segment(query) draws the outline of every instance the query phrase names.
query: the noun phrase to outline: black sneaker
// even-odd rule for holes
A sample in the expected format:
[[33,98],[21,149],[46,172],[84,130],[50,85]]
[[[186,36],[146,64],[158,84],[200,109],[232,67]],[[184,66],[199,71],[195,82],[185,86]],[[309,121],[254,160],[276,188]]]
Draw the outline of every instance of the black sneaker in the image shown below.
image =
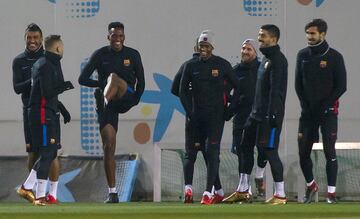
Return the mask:
[[103,93],[101,89],[100,88],[96,88],[94,92],[94,96],[96,101],[96,110],[98,114],[103,112],[105,107],[104,106],[104,102],[105,104]]
[[265,184],[263,178],[255,178],[255,182],[257,193],[257,197],[265,197]]
[[303,202],[304,204],[308,204],[312,202],[315,195],[318,191],[318,184],[317,186],[316,181],[315,183],[314,181],[312,185],[307,187],[306,190],[305,197],[304,195]]
[[327,202],[329,204],[336,204],[337,203],[336,194],[334,193],[327,193],[326,203]]
[[104,201],[104,203],[119,203],[119,201],[118,194],[116,193],[109,193],[108,196],[107,200]]

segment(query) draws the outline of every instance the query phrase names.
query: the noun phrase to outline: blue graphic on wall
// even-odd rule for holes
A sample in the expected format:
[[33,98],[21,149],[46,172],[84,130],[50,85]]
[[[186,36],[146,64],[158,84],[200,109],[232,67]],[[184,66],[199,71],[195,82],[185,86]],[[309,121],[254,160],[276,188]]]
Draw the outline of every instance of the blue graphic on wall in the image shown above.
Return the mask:
[[[66,9],[66,17],[71,18],[87,18],[95,16],[99,11],[100,9],[100,0],[63,0],[61,1],[65,1]],[[56,4],[58,0],[47,0],[51,3]]]
[[[306,6],[313,2],[313,0],[297,0],[298,2],[299,3]],[[324,2],[326,0],[315,0],[315,5],[316,7],[320,7]]]
[[[94,93],[95,89],[89,87],[81,86],[80,91],[80,117],[81,139],[81,147],[86,153],[92,155],[102,155],[103,153],[100,142],[99,127],[97,120],[96,105],[93,93]],[[86,59],[80,64],[80,72],[84,68],[85,64],[89,61]],[[97,79],[97,72],[95,72],[91,75],[92,79]]]
[[158,73],[154,73],[153,76],[154,80],[158,86],[159,90],[145,90],[140,101],[144,103],[159,104],[160,106],[156,119],[155,126],[153,133],[153,142],[158,142],[162,139],[167,129],[172,118],[173,114],[175,110],[179,111],[181,114],[185,115],[185,110],[184,110],[178,97],[174,96],[171,92],[172,81],[164,75]]
[[318,7],[326,0],[316,0],[316,7]]
[[[278,0],[243,0],[243,8],[246,13],[250,16],[262,16],[266,17],[277,16],[278,14]],[[298,3],[302,5],[308,5],[314,1],[312,0],[297,0]],[[315,5],[316,7],[320,7],[325,1],[326,0],[315,0]]]
[[263,17],[272,16],[277,16],[278,11],[278,1],[276,0],[243,0],[243,6],[245,13],[246,11],[249,16],[265,16]]
[[70,182],[81,172],[81,168],[79,168],[66,173],[59,175],[58,192],[57,191],[58,196],[57,199],[61,202],[75,202],[75,200],[71,192],[66,186],[66,184]]

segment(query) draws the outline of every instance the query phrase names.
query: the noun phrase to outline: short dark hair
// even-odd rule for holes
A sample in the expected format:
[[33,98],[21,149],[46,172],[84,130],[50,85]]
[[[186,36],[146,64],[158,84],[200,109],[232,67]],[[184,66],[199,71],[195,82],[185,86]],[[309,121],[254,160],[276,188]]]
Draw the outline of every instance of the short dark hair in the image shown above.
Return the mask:
[[308,28],[313,27],[317,27],[317,28],[320,34],[321,33],[326,33],[328,28],[326,21],[322,20],[324,19],[316,18],[318,19],[314,19],[310,21],[310,22],[305,25],[305,32]]
[[46,37],[44,41],[45,47],[46,50],[51,49],[54,45],[56,43],[60,41],[61,41],[61,36],[59,35],[50,35]]
[[280,30],[276,25],[272,24],[264,24],[266,25],[262,25],[261,28],[262,29],[268,31],[269,33],[272,37],[276,37],[277,41],[280,39]]
[[124,30],[124,24],[120,22],[111,22],[108,26],[108,31],[110,31],[113,27],[114,29],[118,28]]
[[40,32],[40,33],[42,37],[42,31],[40,27],[36,24],[34,23],[30,23],[27,27],[25,31],[25,36],[27,32]]

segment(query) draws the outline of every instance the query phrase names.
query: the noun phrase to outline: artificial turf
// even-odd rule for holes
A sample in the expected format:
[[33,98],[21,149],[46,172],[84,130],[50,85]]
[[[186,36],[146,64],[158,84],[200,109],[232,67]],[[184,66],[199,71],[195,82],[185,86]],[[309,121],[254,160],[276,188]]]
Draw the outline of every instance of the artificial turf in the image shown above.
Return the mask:
[[113,204],[91,203],[66,203],[50,206],[36,206],[26,203],[0,203],[0,219],[5,218],[13,219],[14,218],[34,218],[38,219],[67,218],[84,218],[89,219],[98,218],[115,219],[113,218],[148,219],[161,219],[165,218],[174,219],[180,218],[195,219],[204,219],[241,218],[259,219],[286,218],[324,218],[328,219],[341,218],[360,218],[360,203],[344,203],[331,205],[323,203],[311,204],[307,205],[292,203],[280,206],[270,206],[258,203],[252,204],[237,204],[227,205],[223,204],[208,206],[203,206],[199,204],[186,205],[181,203],[127,203]]

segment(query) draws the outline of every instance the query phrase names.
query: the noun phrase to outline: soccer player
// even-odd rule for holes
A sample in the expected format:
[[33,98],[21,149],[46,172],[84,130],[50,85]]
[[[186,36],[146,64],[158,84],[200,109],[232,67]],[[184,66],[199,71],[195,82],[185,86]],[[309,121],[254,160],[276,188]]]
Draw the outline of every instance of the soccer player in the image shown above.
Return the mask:
[[36,198],[34,202],[35,205],[46,205],[47,201],[45,196],[46,194],[47,181],[49,174],[50,165],[57,156],[57,151],[60,147],[59,105],[58,96],[60,94],[67,90],[72,89],[73,87],[70,81],[64,81],[61,65],[60,61],[63,55],[64,48],[63,43],[59,35],[51,35],[45,38],[45,51],[44,56],[39,58],[33,65],[31,80],[31,89],[29,103],[29,122],[31,134],[31,141],[32,145],[39,153],[39,158],[32,168],[36,170],[37,176]]
[[[116,185],[115,175],[116,165],[114,157],[116,146],[116,135],[118,128],[118,114],[126,112],[139,103],[142,94],[145,86],[144,71],[140,55],[138,51],[124,45],[125,36],[124,29],[124,25],[120,22],[111,22],[108,26],[108,34],[109,46],[105,46],[95,51],[79,76],[79,84],[85,86],[97,88],[94,94],[97,105],[98,120],[100,127],[100,132],[103,144],[104,156],[104,163],[109,191],[108,199],[104,203],[119,203]],[[98,73],[98,80],[94,80],[90,78],[96,69]]]
[[[195,138],[204,139],[206,143],[205,148],[207,160],[207,178],[206,189],[201,200],[201,204],[209,205],[217,202],[217,196],[211,194],[212,188],[219,173],[219,163],[220,145],[225,119],[224,115],[227,102],[224,98],[225,88],[225,81],[228,80],[234,87],[238,86],[238,81],[229,62],[222,58],[211,54],[214,48],[213,35],[212,31],[207,30],[202,32],[199,37],[199,50],[200,54],[199,58],[188,62],[184,68],[182,75],[180,86],[180,99],[184,107],[193,131],[191,132],[196,135]],[[191,82],[191,91],[188,87]]]
[[[183,166],[184,178],[185,183],[184,192],[184,203],[193,203],[193,190],[192,186],[193,180],[194,166],[197,156],[198,151],[202,152],[206,165],[207,163],[205,148],[205,139],[199,139],[198,136],[193,134],[194,129],[193,131],[188,115],[186,115],[185,128],[185,154]],[[195,44],[194,49],[193,57],[189,60],[182,64],[180,68],[174,78],[172,86],[171,91],[175,96],[179,96],[180,81],[182,76],[183,71],[187,63],[193,61],[198,60],[200,55],[199,52],[198,37]],[[218,174],[215,181],[214,190],[214,196],[217,197],[213,199],[213,203],[222,201],[224,194],[221,184],[220,179]],[[189,83],[189,92],[191,92],[191,86]],[[197,138],[194,137],[197,136]]]
[[[42,45],[43,41],[42,31],[38,25],[34,23],[30,23],[25,30],[25,37],[24,35],[26,46],[25,51],[14,58],[12,67],[13,71],[13,86],[16,93],[21,95],[23,106],[23,121],[26,150],[28,153],[28,169],[30,173],[28,178],[22,186],[17,191],[20,196],[31,202],[34,202],[34,195],[32,191],[36,181],[36,171],[32,168],[35,162],[38,158],[39,154],[36,148],[32,147],[28,113],[27,106],[28,108],[31,86],[31,70],[33,65],[39,58],[43,56],[44,50]],[[57,203],[56,197],[58,180],[60,166],[59,161],[56,157],[51,165],[49,177],[49,193],[47,196],[48,202],[53,204]],[[70,115],[64,106],[59,102],[61,110],[65,123],[69,122],[71,118]]]
[[343,56],[337,51],[329,46],[325,38],[327,31],[327,23],[321,19],[314,19],[305,25],[305,31],[308,42],[308,46],[298,52],[296,63],[296,73],[295,84],[296,92],[300,101],[301,109],[301,115],[299,121],[298,144],[299,149],[300,165],[307,184],[306,193],[304,199],[304,203],[311,203],[314,196],[318,190],[318,186],[314,178],[312,169],[313,165],[310,157],[312,148],[314,142],[318,141],[318,132],[320,127],[322,133],[324,153],[326,158],[327,188],[327,203],[336,203],[336,183],[338,166],[335,147],[335,143],[337,138],[337,131],[339,99],[346,90],[346,71]]
[[286,204],[287,201],[284,189],[283,170],[283,166],[279,156],[278,151],[280,136],[285,110],[285,103],[287,88],[288,63],[286,58],[280,50],[278,43],[280,35],[280,30],[276,25],[270,24],[261,26],[258,37],[259,44],[261,52],[264,56],[258,70],[258,76],[256,86],[254,103],[252,111],[247,122],[249,127],[255,125],[257,130],[256,137],[256,144],[259,150],[263,150],[270,165],[272,174],[275,184],[275,189],[273,197],[267,200],[266,203],[274,205],[282,204]]
[[[254,163],[254,151],[256,136],[256,126],[245,127],[246,122],[251,112],[254,99],[258,68],[260,64],[257,55],[257,43],[252,39],[247,39],[242,43],[241,52],[241,62],[233,68],[242,86],[236,89],[240,94],[234,108],[235,115],[233,119],[233,148],[234,146],[238,157],[239,169],[239,184],[235,192],[222,201],[226,203],[243,202],[252,202],[252,195],[250,185],[250,175],[252,171]],[[263,179],[263,175],[266,164],[266,159],[263,150],[258,150],[257,169],[257,174],[255,179],[257,190],[257,196],[264,196],[265,191]]]

